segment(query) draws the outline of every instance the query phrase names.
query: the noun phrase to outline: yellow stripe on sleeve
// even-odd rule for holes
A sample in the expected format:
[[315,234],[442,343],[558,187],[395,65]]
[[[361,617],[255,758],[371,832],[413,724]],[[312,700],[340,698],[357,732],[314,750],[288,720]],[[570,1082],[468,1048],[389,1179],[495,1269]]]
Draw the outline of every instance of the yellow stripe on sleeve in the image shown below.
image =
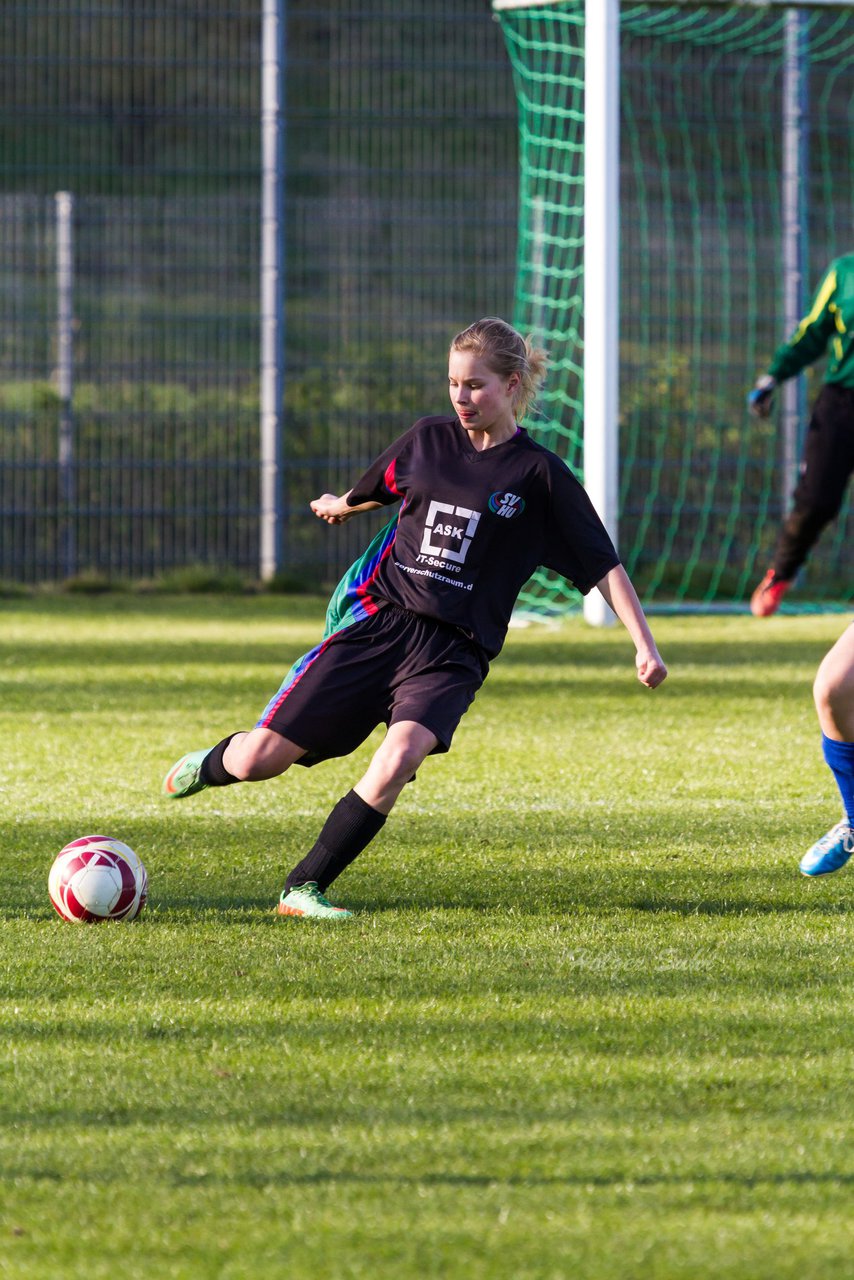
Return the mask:
[[797,329],[790,340],[790,345],[793,345],[802,339],[809,327],[816,322],[826,307],[831,296],[835,292],[837,280],[835,267],[828,274],[819,292],[816,297],[811,311],[801,320]]

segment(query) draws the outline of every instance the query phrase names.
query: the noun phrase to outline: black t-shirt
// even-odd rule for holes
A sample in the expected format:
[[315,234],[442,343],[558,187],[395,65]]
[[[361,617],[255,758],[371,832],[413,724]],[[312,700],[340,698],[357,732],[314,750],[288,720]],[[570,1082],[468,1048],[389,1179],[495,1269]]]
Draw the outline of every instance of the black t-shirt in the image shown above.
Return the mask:
[[558,572],[585,594],[620,560],[583,487],[557,455],[532,440],[524,429],[502,444],[478,452],[455,416],[423,417],[378,457],[355,484],[347,500],[352,507],[371,500],[387,505],[403,499],[394,537],[363,589],[370,599],[390,602],[459,627],[492,657],[501,649],[517,595],[539,565]]

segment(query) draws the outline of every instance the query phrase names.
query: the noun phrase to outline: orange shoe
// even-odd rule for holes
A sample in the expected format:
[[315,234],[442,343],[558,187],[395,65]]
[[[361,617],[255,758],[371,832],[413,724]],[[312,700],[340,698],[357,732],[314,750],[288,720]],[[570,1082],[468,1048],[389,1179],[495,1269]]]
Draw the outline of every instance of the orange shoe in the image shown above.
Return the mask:
[[764,577],[753,593],[750,602],[750,609],[752,614],[757,617],[767,617],[773,615],[777,610],[784,596],[791,586],[791,580],[786,580],[777,577],[773,569],[769,569]]

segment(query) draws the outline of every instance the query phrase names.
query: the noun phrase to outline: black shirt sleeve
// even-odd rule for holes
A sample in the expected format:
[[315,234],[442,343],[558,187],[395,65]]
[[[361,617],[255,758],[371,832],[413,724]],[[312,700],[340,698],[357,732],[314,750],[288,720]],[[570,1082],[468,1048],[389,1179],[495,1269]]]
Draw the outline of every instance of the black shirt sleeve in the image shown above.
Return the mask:
[[544,561],[545,567],[564,576],[583,594],[587,594],[620,560],[613,543],[584,488],[560,458],[553,454],[549,470],[550,498],[549,508],[548,557]]
[[419,420],[377,457],[357,481],[351,490],[348,499],[348,506],[356,506],[369,501],[379,502],[384,505],[389,505],[400,500],[403,495],[403,489],[399,487],[401,477],[400,470],[411,448],[412,442],[420,422]]

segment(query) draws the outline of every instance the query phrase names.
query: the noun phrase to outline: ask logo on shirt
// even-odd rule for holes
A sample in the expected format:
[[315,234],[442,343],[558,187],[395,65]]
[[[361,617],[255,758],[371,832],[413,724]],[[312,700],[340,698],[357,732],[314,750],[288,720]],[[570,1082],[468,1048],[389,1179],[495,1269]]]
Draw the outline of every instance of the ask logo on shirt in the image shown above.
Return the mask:
[[461,565],[464,561],[479,521],[481,513],[468,508],[432,500],[428,510],[421,546],[421,557],[429,557]]

